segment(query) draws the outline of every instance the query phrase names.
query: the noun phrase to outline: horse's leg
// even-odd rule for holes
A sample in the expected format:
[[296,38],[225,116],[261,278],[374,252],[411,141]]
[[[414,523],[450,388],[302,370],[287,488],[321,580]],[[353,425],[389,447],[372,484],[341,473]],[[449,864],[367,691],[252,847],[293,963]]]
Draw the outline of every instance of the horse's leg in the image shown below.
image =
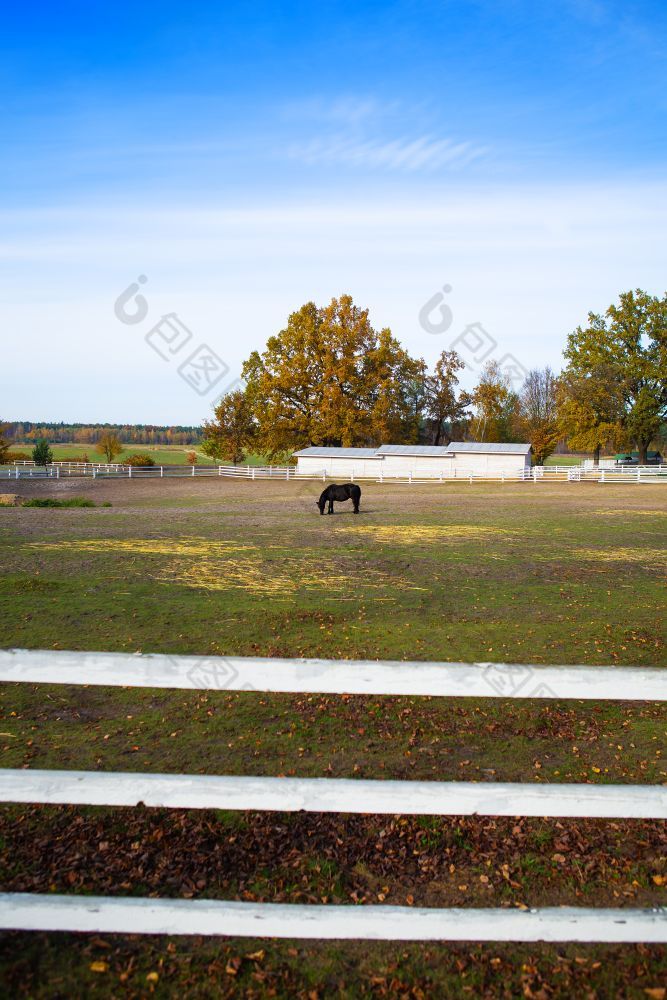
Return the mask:
[[333,515],[334,513],[333,499],[329,500],[329,507],[328,514],[329,514]]

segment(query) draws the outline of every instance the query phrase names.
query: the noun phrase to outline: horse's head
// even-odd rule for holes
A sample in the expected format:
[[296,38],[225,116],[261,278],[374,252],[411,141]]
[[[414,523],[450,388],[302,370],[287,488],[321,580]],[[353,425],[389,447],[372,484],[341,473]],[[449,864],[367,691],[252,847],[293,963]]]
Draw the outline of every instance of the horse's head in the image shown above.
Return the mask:
[[315,501],[315,502],[318,507],[320,511],[320,514],[323,515],[324,513],[325,506],[326,502],[324,498],[320,496],[320,499]]

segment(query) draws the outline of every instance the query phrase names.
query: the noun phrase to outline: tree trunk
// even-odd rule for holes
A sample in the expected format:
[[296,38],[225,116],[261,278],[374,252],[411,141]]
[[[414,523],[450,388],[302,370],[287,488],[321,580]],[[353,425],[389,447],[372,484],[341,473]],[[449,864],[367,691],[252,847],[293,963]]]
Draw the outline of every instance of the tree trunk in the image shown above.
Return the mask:
[[595,466],[599,466],[601,448],[601,444],[598,443],[594,450],[593,457],[593,461]]
[[639,441],[638,444],[639,455],[638,458],[638,464],[642,466],[647,464],[647,456],[648,446],[650,443],[650,441]]

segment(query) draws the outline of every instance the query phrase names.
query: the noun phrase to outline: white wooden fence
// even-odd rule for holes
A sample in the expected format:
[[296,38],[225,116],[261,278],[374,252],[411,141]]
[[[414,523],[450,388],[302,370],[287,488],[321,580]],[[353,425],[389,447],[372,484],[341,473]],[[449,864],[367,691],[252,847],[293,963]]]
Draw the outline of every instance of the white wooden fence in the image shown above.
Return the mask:
[[297,466],[195,465],[191,466],[173,465],[134,467],[120,464],[56,462],[44,467],[25,461],[0,468],[0,479],[87,478],[170,478],[219,476],[236,479],[294,481],[349,479],[359,481],[423,484],[461,482],[508,482],[527,481],[536,483],[545,481],[640,483],[667,483],[667,465],[655,466],[626,466],[586,468],[579,466],[538,466],[518,470],[496,471],[487,474],[478,470],[461,468],[432,472],[422,467],[406,472],[386,472],[379,470],[375,475],[357,474],[352,466],[349,475],[329,473],[325,470],[311,473],[298,473]]
[[[431,909],[397,906],[309,905],[8,893],[0,894],[0,928],[9,929],[333,939],[637,942],[667,942],[667,909],[613,909],[562,907],[524,910],[459,908]],[[12,770],[0,771],[0,801],[159,806],[194,808],[301,810],[395,814],[573,816],[667,818],[667,787],[660,786],[384,781]],[[377,663],[369,661],[284,660],[15,650],[0,652],[0,682],[94,684],[210,690],[281,691],[499,697],[633,699],[667,701],[667,672],[657,668],[561,667],[478,664]]]

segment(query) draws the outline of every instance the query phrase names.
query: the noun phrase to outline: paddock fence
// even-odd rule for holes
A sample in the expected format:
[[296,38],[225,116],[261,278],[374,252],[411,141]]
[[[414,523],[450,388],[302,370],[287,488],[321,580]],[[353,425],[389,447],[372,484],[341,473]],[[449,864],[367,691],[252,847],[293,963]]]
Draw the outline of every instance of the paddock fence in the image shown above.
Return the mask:
[[[515,908],[435,908],[366,904],[283,904],[212,900],[22,893],[0,893],[0,929],[330,939],[617,942],[667,943],[667,909],[571,907]],[[656,667],[604,667],[281,659],[12,650],[0,652],[0,681],[9,683],[91,685],[214,691],[274,692],[461,697],[667,701],[667,671]],[[206,809],[405,814],[630,818],[667,819],[667,787],[663,785],[559,784],[343,779],[318,779],[7,769],[0,771],[0,801]]]
[[250,480],[301,481],[332,481],[343,478],[361,482],[417,484],[476,482],[586,482],[630,484],[635,483],[667,483],[667,465],[654,466],[627,466],[587,468],[580,466],[536,466],[529,468],[483,471],[463,468],[435,471],[424,467],[398,471],[381,471],[373,475],[358,471],[352,466],[343,472],[333,473],[323,469],[307,473],[299,472],[297,466],[201,465],[169,465],[137,467],[111,463],[84,463],[56,462],[43,467],[25,461],[0,468],[0,479],[123,478],[131,479],[221,477]]

